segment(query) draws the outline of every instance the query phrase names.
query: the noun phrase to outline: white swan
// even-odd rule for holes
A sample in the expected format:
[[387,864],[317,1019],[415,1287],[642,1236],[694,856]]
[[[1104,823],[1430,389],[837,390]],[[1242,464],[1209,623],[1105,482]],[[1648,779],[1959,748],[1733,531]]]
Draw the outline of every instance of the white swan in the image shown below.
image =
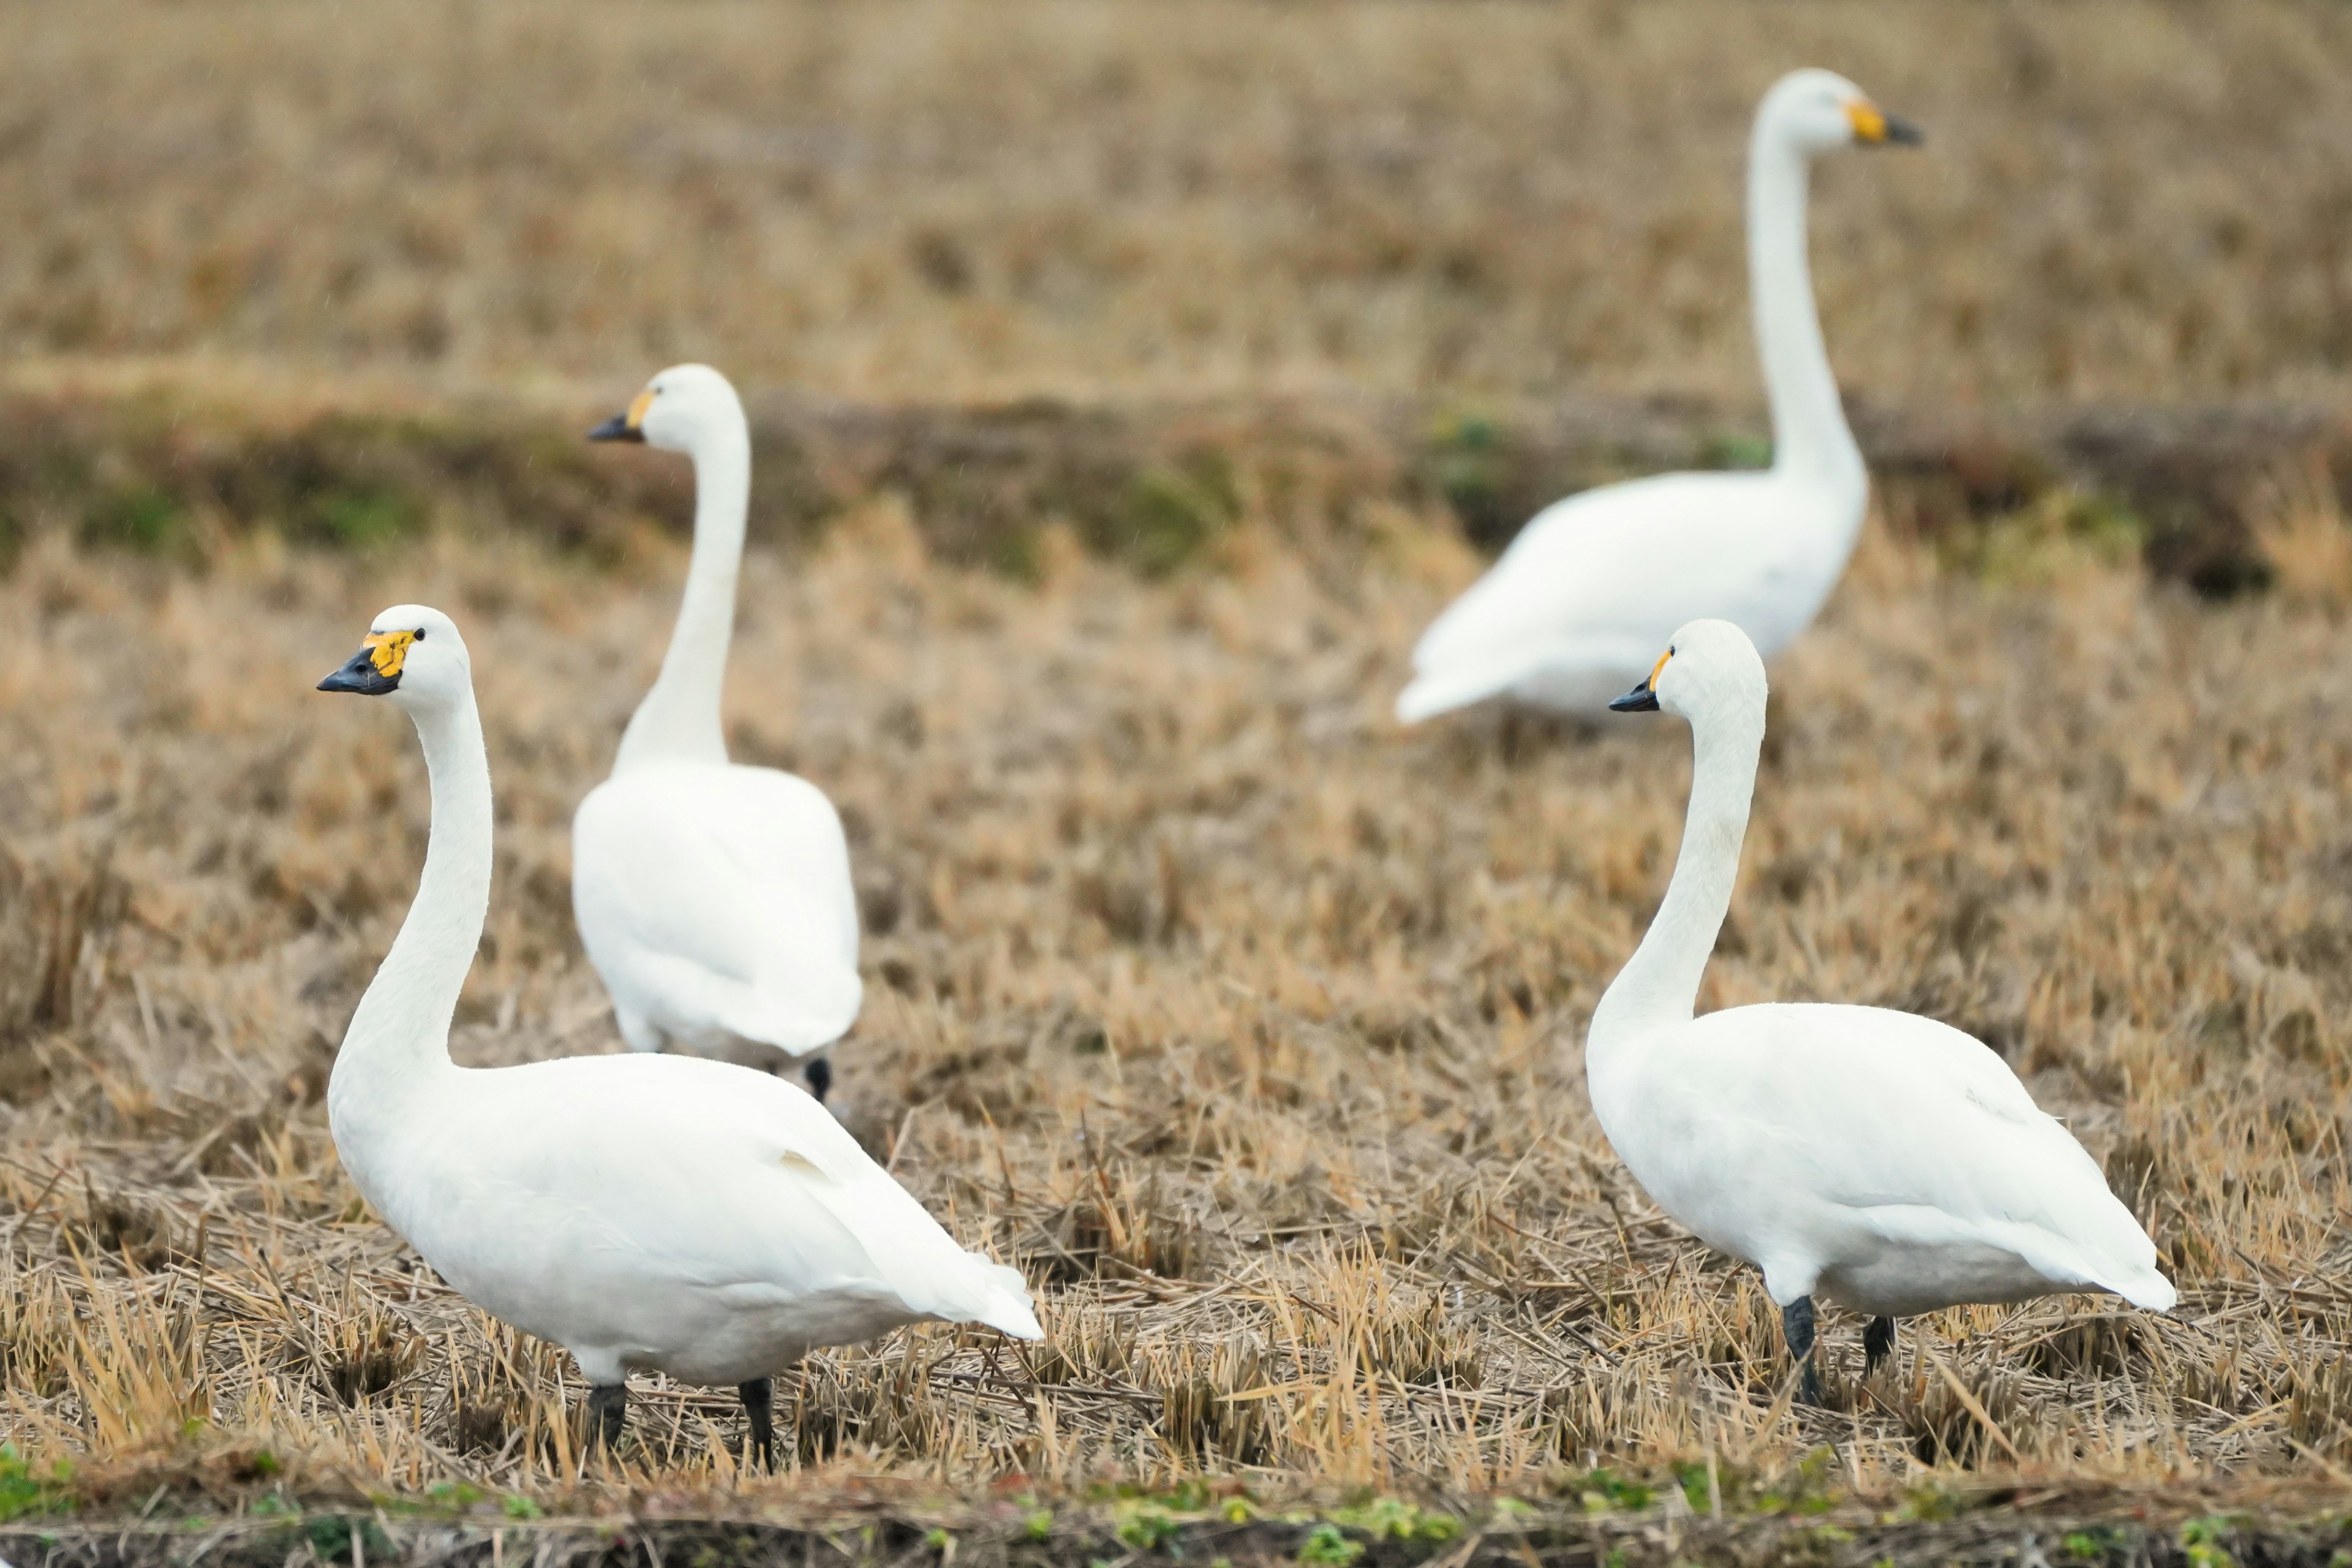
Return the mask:
[[1643,670],[1677,625],[1703,615],[1737,622],[1770,655],[1809,626],[1842,574],[1860,531],[1867,500],[1867,472],[1848,426],[1821,335],[1806,258],[1806,205],[1810,159],[1837,146],[1918,142],[1918,130],[1880,110],[1849,80],[1810,68],[1784,76],[1761,100],[1751,137],[1748,193],[1748,240],[1755,324],[1773,423],[1774,463],[1761,474],[1694,473],[1658,476],[1593,489],[1552,504],[1529,521],[1494,566],[1427,628],[1413,652],[1414,678],[1396,700],[1396,717],[1408,723],[1496,695],[1593,716]]
[[707,1053],[743,1039],[803,1058],[810,1089],[824,1100],[832,1071],[822,1051],[851,1027],[863,1002],[857,963],[859,923],[841,819],[822,790],[793,774],[730,763],[719,713],[749,500],[750,439],[741,405],[727,378],[709,367],[688,363],[660,372],[623,414],[590,431],[590,439],[639,441],[691,457],[697,489],[694,544],[683,603],[659,675],[625,730],[611,777],[583,800],[573,824],[573,906],[583,946],[609,992],[623,1037],[635,1050],[657,1051],[668,1041]]
[[979,1321],[1021,1338],[1041,1337],[1021,1275],[961,1249],[815,1100],[788,1082],[736,1066],[682,1056],[593,1056],[490,1069],[459,1068],[447,1053],[451,1018],[482,931],[492,872],[492,795],[467,652],[449,618],[430,608],[404,605],[379,615],[361,650],[319,689],[386,697],[414,720],[429,766],[431,831],[418,893],[396,939],[352,1017],[333,1068],[327,1100],[340,1158],[375,1212],[467,1300],[512,1325],[565,1346],[590,1384],[593,1431],[609,1444],[622,1429],[627,1372],[654,1369],[692,1383],[740,1384],[756,1447],[772,1464],[770,1376],[814,1347],[856,1342],[919,1321]]
[[1656,1203],[1710,1246],[1760,1267],[1811,1400],[1819,1398],[1811,1360],[1815,1293],[1874,1316],[1864,1336],[1870,1368],[1894,1347],[1894,1318],[1966,1302],[2007,1302],[2067,1290],[2108,1290],[2158,1311],[2176,1303],[2151,1242],[2077,1141],[2042,1111],[1997,1054],[1961,1031],[1915,1015],[1857,1005],[1764,1004],[1693,1016],[1696,992],[1733,892],[1765,723],[1767,687],[1761,658],[1737,626],[1703,619],[1682,627],[1646,680],[1610,705],[1619,710],[1660,710],[1687,718],[1694,732],[1694,773],[1683,844],[1663,903],[1637,951],[1601,996],[1587,1036],[1587,1081],[1597,1119],[1622,1160]]

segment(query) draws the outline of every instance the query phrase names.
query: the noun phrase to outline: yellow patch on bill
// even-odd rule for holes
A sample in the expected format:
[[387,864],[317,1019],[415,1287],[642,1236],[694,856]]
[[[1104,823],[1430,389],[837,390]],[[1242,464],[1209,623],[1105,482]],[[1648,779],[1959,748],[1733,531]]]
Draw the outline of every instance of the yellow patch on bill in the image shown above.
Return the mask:
[[1674,650],[1670,647],[1655,663],[1645,684],[1646,688],[1652,691],[1655,691],[1657,679],[1666,664],[1674,656]]
[[625,424],[631,430],[642,430],[643,422],[657,394],[649,386],[641,391],[632,402],[626,414]]
[[364,639],[363,645],[378,674],[386,679],[396,677],[401,671],[408,649],[419,635],[414,631],[403,630],[372,634]]
[[1884,142],[1887,138],[1888,121],[1885,112],[1866,100],[1857,100],[1847,104],[1846,108],[1855,138],[1860,142],[1869,143]]

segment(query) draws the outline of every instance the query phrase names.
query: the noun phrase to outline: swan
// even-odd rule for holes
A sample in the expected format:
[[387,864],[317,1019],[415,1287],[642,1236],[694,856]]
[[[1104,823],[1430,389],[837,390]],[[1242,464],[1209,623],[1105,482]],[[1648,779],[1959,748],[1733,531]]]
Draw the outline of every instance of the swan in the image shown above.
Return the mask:
[[1822,337],[1807,264],[1805,221],[1810,160],[1835,147],[1920,142],[1918,129],[1878,109],[1853,83],[1826,70],[1802,69],[1783,77],[1762,98],[1751,134],[1748,191],[1748,240],[1755,324],[1772,418],[1774,463],[1764,472],[1659,475],[1586,491],[1550,505],[1531,521],[1491,569],[1427,627],[1413,651],[1414,677],[1396,700],[1396,718],[1407,724],[1497,695],[1591,717],[1644,669],[1657,648],[1682,621],[1706,615],[1738,623],[1770,655],[1806,628],[1839,579],[1858,537],[1867,501],[1867,471],[1846,421]]
[[623,1430],[629,1371],[660,1371],[685,1382],[739,1385],[756,1450],[772,1468],[772,1374],[815,1347],[853,1342],[925,1320],[983,1323],[1020,1339],[1042,1337],[1020,1274],[961,1249],[814,1098],[780,1078],[687,1055],[575,1057],[483,1070],[457,1067],[447,1051],[451,1019],[482,931],[492,872],[492,794],[467,651],[450,618],[431,607],[402,605],[377,616],[361,649],[318,689],[385,698],[413,720],[428,765],[432,805],[428,846],[415,901],[352,1019],[331,1074],[327,1107],[340,1159],[373,1210],[467,1300],[513,1326],[564,1346],[589,1384],[592,1435],[610,1446]]
[[2159,1312],[2177,1301],[2148,1237],[2107,1185],[2098,1165],[2060,1122],[2042,1111],[2001,1058],[1970,1036],[1932,1019],[1882,1008],[1835,1005],[1753,1005],[1694,1016],[1696,992],[1733,893],[1765,724],[1767,685],[1762,660],[1747,634],[1725,620],[1696,620],[1680,628],[1647,679],[1609,706],[1620,711],[1659,710],[1686,718],[1693,731],[1694,772],[1683,842],[1664,900],[1637,950],[1601,996],[1588,1029],[1586,1068],[1591,1106],[1612,1148],[1657,1205],[1711,1247],[1760,1268],[1809,1401],[1820,1398],[1811,1357],[1816,1293],[1871,1316],[1864,1337],[1867,1371],[1892,1352],[1895,1319],[1961,1303],[2004,1303],[2068,1290],[2105,1290]]
[[728,379],[709,366],[684,363],[657,374],[625,412],[588,432],[591,441],[635,441],[690,456],[698,490],[693,552],[679,615],[657,678],[625,729],[611,776],[583,800],[573,822],[573,907],[583,947],[609,992],[622,1036],[634,1050],[658,1051],[669,1041],[703,1052],[724,1051],[737,1040],[763,1044],[805,1062],[807,1086],[822,1102],[833,1078],[824,1049],[849,1029],[863,1005],[857,962],[859,921],[841,818],[821,789],[789,773],[730,763],[719,717],[750,489],[750,438],[741,404]]

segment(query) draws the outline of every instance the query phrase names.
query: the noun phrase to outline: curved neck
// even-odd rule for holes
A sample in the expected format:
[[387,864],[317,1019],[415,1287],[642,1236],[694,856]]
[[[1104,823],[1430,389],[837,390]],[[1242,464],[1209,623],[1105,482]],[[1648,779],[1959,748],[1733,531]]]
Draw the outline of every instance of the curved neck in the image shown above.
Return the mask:
[[1812,477],[1861,479],[1864,470],[1824,348],[1809,268],[1807,243],[1808,161],[1760,117],[1751,141],[1748,195],[1748,235],[1752,304],[1773,429],[1774,471]]
[[418,890],[398,934],[353,1016],[331,1075],[330,1110],[339,1145],[365,1141],[415,1089],[456,1069],[446,1048],[454,1012],[483,931],[492,873],[492,805],[489,776],[480,721],[469,689],[457,701],[413,709],[428,770],[432,802],[428,846]]
[[707,433],[692,450],[697,500],[692,555],[679,613],[659,675],[627,725],[616,757],[615,772],[637,763],[656,760],[688,760],[725,763],[727,757],[721,718],[722,687],[731,633],[749,499],[750,451],[748,430],[740,418]]
[[1693,781],[1684,836],[1666,895],[1638,949],[1604,993],[1590,1026],[1587,1048],[1588,1073],[1603,1065],[1610,1053],[1661,1025],[1687,1021],[1694,1016],[1698,987],[1729,906],[1749,812],[1763,730],[1761,701],[1748,708],[1702,714],[1695,722]]

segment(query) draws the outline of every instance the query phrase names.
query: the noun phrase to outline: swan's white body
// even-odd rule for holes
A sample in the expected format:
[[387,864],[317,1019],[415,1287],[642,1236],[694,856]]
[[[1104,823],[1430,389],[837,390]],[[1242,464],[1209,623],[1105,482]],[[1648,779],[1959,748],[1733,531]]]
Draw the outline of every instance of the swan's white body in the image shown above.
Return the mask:
[[857,967],[858,918],[842,824],[831,803],[816,786],[791,774],[728,762],[719,709],[748,505],[750,439],[739,400],[722,375],[703,366],[677,366],[656,376],[628,421],[605,427],[691,455],[698,482],[695,545],[678,620],[659,676],[625,730],[612,777],[583,799],[573,824],[573,906],[584,948],[611,995],[621,1031],[632,1048],[653,1052],[672,1042],[706,1053],[748,1040],[801,1057],[832,1044],[854,1024],[863,999]]
[[432,835],[417,898],[348,1029],[329,1085],[330,1118],[341,1159],[369,1204],[460,1293],[508,1323],[565,1346],[592,1384],[617,1384],[630,1370],[656,1370],[693,1383],[742,1383],[769,1376],[813,1347],[852,1342],[920,1320],[972,1321],[1028,1339],[1040,1333],[1019,1273],[962,1250],[811,1096],[786,1081],[727,1064],[670,1056],[571,1058],[496,1069],[460,1068],[446,1052],[451,1017],[482,930],[492,869],[490,784],[467,659],[454,626],[434,610],[402,605],[377,618],[377,635],[424,627],[387,693],[414,718],[430,768]]
[[1654,679],[1657,705],[1690,719],[1696,755],[1687,826],[1669,889],[1649,931],[1595,1011],[1587,1046],[1587,1081],[1597,1119],[1621,1159],[1658,1205],[1712,1247],[1759,1267],[1772,1299],[1785,1308],[1817,1292],[1863,1312],[1896,1318],[1964,1302],[2006,1302],[2071,1289],[2112,1291],[2144,1308],[2169,1310],[2177,1292],[2158,1270],[2155,1247],[2078,1142],[2044,1112],[1997,1054],[1960,1031],[1916,1016],[1864,1006],[1760,1005],[1694,1016],[1696,991],[1733,891],[1764,725],[1766,686],[1761,659],[1736,626],[1704,620],[1680,629]]
[[1495,696],[1595,718],[1646,668],[1675,627],[1702,615],[1739,624],[1768,654],[1788,644],[1811,623],[1841,574],[1859,526],[1866,488],[1857,454],[1849,484],[1827,485],[1783,473],[1664,475],[1599,489],[1557,503],[1530,522],[1496,564],[1427,629],[1414,651],[1415,679],[1398,700],[1397,715],[1407,723]]
[[1761,100],[1751,137],[1748,192],[1748,238],[1754,319],[1773,422],[1774,464],[1761,474],[1671,474],[1598,489],[1556,502],[1529,521],[1495,565],[1429,626],[1413,651],[1414,677],[1395,705],[1406,723],[1498,695],[1591,717],[1640,677],[1678,625],[1699,616],[1731,620],[1769,657],[1801,633],[1822,606],[1851,557],[1867,507],[1867,471],[1847,424],[1820,331],[1806,254],[1806,204],[1811,158],[1832,147],[1916,136],[1878,112],[1850,81],[1813,69],[1785,76]]
[[799,1057],[839,1039],[856,1019],[863,998],[856,965],[858,926],[843,830],[829,799],[807,781],[774,770],[662,760],[619,771],[583,800],[574,819],[573,909],[584,945],[613,998],[625,1039],[642,1051],[672,1039],[699,1052],[723,1049],[732,1038],[761,1042]]

